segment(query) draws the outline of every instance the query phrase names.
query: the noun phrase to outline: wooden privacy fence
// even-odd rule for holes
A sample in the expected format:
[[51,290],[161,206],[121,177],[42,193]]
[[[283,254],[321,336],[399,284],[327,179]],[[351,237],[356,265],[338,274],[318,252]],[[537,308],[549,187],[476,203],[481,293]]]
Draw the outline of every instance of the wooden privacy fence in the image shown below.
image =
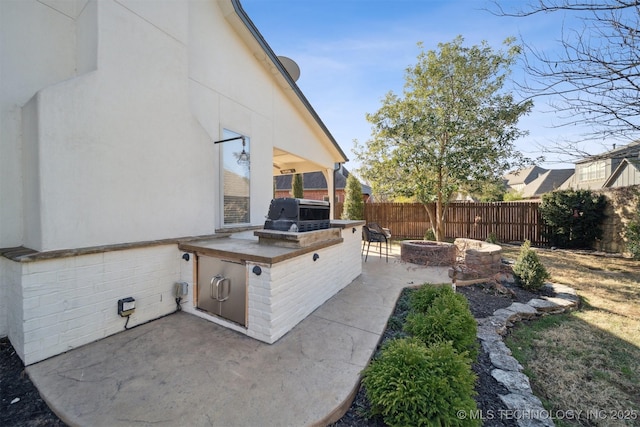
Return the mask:
[[[445,215],[445,237],[451,239],[462,237],[484,240],[492,233],[499,242],[521,242],[529,239],[533,245],[545,245],[548,241],[541,235],[544,228],[539,210],[540,201],[522,201],[520,202],[494,202],[490,203],[470,202],[454,202],[449,205]],[[365,221],[374,222],[392,230],[393,238],[400,239],[423,239],[426,232],[431,226],[425,207],[418,203],[371,203],[365,205]],[[340,218],[344,203],[336,203],[335,208],[335,217]]]

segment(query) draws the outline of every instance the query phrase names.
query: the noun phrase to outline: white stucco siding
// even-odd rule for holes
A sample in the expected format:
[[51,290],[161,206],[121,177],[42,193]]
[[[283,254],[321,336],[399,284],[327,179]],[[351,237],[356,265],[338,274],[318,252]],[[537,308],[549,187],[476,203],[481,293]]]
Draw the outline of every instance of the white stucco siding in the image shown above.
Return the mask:
[[[81,247],[139,241],[214,232],[214,194],[211,190],[216,181],[213,162],[213,149],[207,136],[190,113],[188,97],[187,47],[174,37],[116,2],[98,2],[100,21],[100,45],[97,71],[44,89],[38,95],[42,242],[28,241],[26,246],[41,250]],[[177,20],[182,20],[181,14],[174,14]]]
[[237,15],[229,11],[230,1],[126,0],[29,1],[1,1],[2,13],[2,164],[0,184],[3,200],[0,211],[0,247],[23,246],[42,251],[208,234],[221,227],[219,147],[212,144],[225,128],[251,137],[251,224],[262,225],[272,194],[272,154],[275,146],[326,168],[334,165],[335,148],[307,107],[303,105]]
[[0,247],[11,247],[21,245],[23,236],[22,180],[22,150],[20,142],[21,128],[21,108],[41,87],[73,77],[75,73],[75,30],[73,18],[67,14],[75,2],[58,2],[63,4],[45,4],[35,1],[9,0],[0,2],[0,97],[0,190],[2,201],[0,205]]
[[183,1],[171,0],[118,0],[118,3],[155,27],[186,45],[188,42],[189,13],[188,8]]
[[201,85],[212,90],[230,102],[249,109],[259,114],[270,117],[273,104],[274,81],[249,48],[225,19],[216,1],[194,1],[189,3],[190,8],[189,39],[189,77]]
[[[334,159],[323,143],[329,144],[327,137],[316,129],[308,125],[308,117],[297,110],[292,108],[285,108],[287,109],[274,110],[274,144],[279,148],[296,155],[313,161],[318,165],[322,165],[333,168],[334,163]],[[288,104],[287,99],[282,93],[276,95],[275,104]]]

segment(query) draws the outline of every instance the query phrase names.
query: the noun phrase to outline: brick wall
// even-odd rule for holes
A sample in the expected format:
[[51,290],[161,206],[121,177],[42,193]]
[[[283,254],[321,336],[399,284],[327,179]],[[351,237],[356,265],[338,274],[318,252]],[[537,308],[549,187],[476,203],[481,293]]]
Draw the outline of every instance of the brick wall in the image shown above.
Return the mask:
[[[361,227],[356,227],[355,234],[350,227],[342,230],[343,243],[318,250],[271,266],[261,265],[262,275],[249,274],[249,302],[248,335],[266,342],[273,343],[310,314],[327,300],[354,280],[362,272],[362,262],[360,257]],[[320,255],[317,261],[313,260],[313,253]],[[250,272],[253,267],[248,266]]]
[[[0,257],[3,308],[0,327],[6,331],[20,358],[28,365],[124,330],[126,319],[117,315],[117,300],[132,296],[135,300],[135,311],[129,319],[129,328],[176,311],[175,284],[185,280],[189,285],[189,294],[182,301],[184,310],[203,317],[207,317],[193,306],[194,257],[185,262],[176,244],[168,244],[43,260],[19,262]],[[337,292],[353,281],[361,272],[360,248],[361,226],[353,233],[352,228],[342,229],[343,243],[318,250],[319,259],[313,262],[313,252],[272,265],[247,263],[249,306],[249,318],[248,329],[232,325],[222,319],[208,316],[208,320],[212,320],[266,342],[273,343]],[[251,273],[254,265],[260,265],[263,271],[260,276]]]
[[13,262],[6,258],[0,257],[0,337],[9,336],[12,343],[22,345],[22,299],[21,297],[22,293],[20,285],[22,270],[22,265],[18,263]]
[[[22,325],[22,334],[9,332],[13,344],[24,363],[28,365],[71,349],[122,331],[127,320],[117,314],[117,300],[126,297],[134,297],[136,310],[130,317],[129,328],[175,311],[175,283],[181,279],[181,253],[174,244],[99,253],[21,263],[7,261],[22,268],[19,284],[11,286],[22,296],[22,313],[17,312],[13,315],[22,318],[11,321],[9,325]],[[22,342],[13,342],[18,340],[20,335],[24,336]],[[19,301],[20,296],[16,294],[15,299]]]

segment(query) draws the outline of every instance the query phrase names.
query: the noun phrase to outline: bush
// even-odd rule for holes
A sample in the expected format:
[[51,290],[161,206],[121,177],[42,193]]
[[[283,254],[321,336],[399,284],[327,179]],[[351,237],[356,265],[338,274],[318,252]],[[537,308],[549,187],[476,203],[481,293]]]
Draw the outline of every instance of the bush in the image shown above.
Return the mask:
[[516,201],[523,200],[524,198],[521,192],[515,191],[516,190],[511,190],[507,192],[506,192],[503,197],[503,201],[507,202],[512,201]]
[[513,272],[517,283],[526,289],[533,290],[539,290],[544,284],[545,280],[549,279],[550,276],[546,269],[539,259],[536,252],[530,248],[530,243],[527,239],[522,246],[518,257],[513,267]]
[[362,192],[362,187],[359,181],[354,175],[350,174],[347,178],[345,192],[345,197],[341,219],[360,220],[364,220],[364,209],[365,207]]
[[433,228],[428,228],[425,233],[424,238],[424,240],[429,241],[437,241],[436,236],[434,231]]
[[466,359],[457,353],[450,343],[438,343],[428,346],[416,339],[404,338],[390,341],[384,346],[379,358],[373,360],[363,372],[363,381],[366,395],[372,406],[372,413],[382,415],[384,422],[391,426],[480,426],[480,420],[463,419],[457,415],[461,410],[468,414],[478,409],[473,397],[476,377]]
[[303,174],[296,174],[293,176],[292,185],[292,196],[295,198],[303,198],[304,196]]
[[605,217],[606,198],[602,195],[597,195],[588,190],[563,190],[544,194],[539,208],[543,221],[547,228],[544,234],[549,240],[550,244],[561,248],[591,248],[597,239],[602,237],[601,225]]
[[[454,293],[449,287],[449,291],[443,291],[433,300],[426,312],[414,311],[408,315],[403,330],[409,334],[419,339],[427,345],[439,342],[445,342],[450,341],[459,354],[472,360],[476,359],[478,354],[477,331],[477,324],[469,308],[468,302],[463,295]],[[447,289],[443,287],[439,289]]]
[[396,303],[396,308],[397,314],[404,314],[403,321],[406,316],[406,312],[410,311],[410,305],[411,295],[417,290],[412,288],[404,288],[399,297]]
[[387,324],[387,329],[394,332],[397,331],[401,331],[403,328],[404,319],[401,318],[397,316],[391,316],[388,321]]
[[434,300],[440,296],[446,294],[454,294],[452,287],[448,284],[433,286],[435,285],[425,284],[410,294],[409,301],[409,305],[412,310],[423,313],[426,313],[431,306]]
[[624,235],[626,239],[627,250],[630,252],[634,259],[640,259],[640,197],[636,205],[635,218],[630,222],[628,224],[625,230]]

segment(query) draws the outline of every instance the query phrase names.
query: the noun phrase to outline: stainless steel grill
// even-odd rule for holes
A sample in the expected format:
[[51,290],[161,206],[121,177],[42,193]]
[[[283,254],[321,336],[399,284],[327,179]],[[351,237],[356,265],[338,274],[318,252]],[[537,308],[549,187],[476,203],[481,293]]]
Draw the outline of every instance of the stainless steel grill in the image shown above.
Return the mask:
[[330,224],[329,216],[330,212],[330,207],[329,202],[316,200],[292,198],[276,198],[271,201],[267,218],[264,227],[266,229],[282,231],[305,232],[329,228]]

